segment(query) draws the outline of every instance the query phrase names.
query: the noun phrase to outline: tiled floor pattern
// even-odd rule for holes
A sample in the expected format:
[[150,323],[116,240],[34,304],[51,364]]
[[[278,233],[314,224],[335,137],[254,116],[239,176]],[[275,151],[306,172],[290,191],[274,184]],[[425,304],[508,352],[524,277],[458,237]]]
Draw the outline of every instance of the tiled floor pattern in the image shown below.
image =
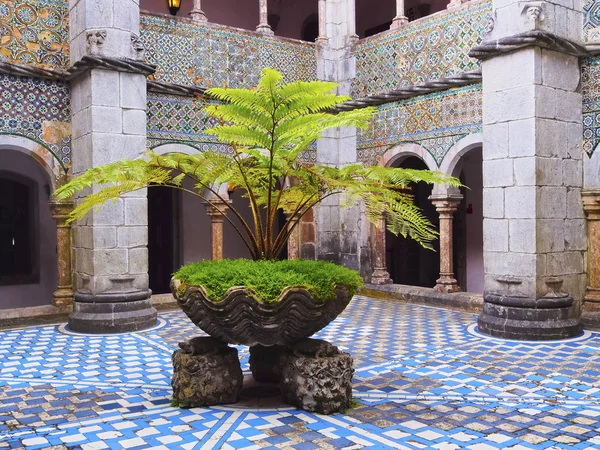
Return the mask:
[[[183,410],[170,407],[171,353],[179,341],[200,333],[181,312],[161,313],[159,327],[147,332],[114,336],[86,336],[70,334],[61,325],[0,332],[0,448],[111,449],[183,449],[244,448],[323,449],[335,448],[474,449],[600,449],[600,362],[596,356],[600,346],[600,334],[586,333],[577,339],[556,343],[530,343],[495,340],[476,334],[475,315],[358,296],[342,316],[319,334],[354,355],[356,370],[354,381],[355,396],[362,404],[342,415],[318,416],[284,406],[276,397],[257,399],[249,388],[241,405]],[[240,347],[243,367],[247,373],[247,349]]]

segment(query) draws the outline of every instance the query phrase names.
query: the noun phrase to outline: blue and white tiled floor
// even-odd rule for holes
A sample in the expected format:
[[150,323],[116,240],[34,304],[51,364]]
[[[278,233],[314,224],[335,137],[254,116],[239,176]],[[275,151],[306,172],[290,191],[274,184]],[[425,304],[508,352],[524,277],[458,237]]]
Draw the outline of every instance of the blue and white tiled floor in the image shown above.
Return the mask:
[[[600,334],[588,333],[570,341],[555,343],[506,342],[478,335],[474,315],[358,296],[342,316],[319,334],[354,355],[356,370],[354,381],[355,396],[362,404],[343,415],[319,416],[284,406],[275,395],[255,399],[251,387],[240,404],[222,407],[183,410],[170,407],[171,354],[179,341],[200,334],[182,312],[161,313],[159,326],[149,332],[114,336],[87,336],[71,334],[61,325],[0,332],[0,448],[103,449],[182,449],[245,448],[322,449],[348,448],[459,449],[600,449]],[[244,368],[247,373],[247,349],[240,347]]]

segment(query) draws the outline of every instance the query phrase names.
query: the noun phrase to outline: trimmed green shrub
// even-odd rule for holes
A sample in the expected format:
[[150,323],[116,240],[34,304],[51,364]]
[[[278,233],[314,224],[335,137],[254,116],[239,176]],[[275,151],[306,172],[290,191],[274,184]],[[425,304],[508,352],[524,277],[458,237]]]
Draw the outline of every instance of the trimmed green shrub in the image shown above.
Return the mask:
[[204,261],[183,266],[174,276],[185,284],[192,285],[201,285],[206,289],[208,297],[213,301],[218,301],[222,300],[227,290],[235,286],[243,286],[253,289],[257,294],[257,299],[265,303],[275,303],[285,287],[305,287],[317,301],[326,301],[335,298],[334,288],[336,284],[346,285],[353,296],[363,284],[362,279],[356,271],[325,261],[298,260],[272,261],[265,260],[255,261],[244,259],[235,260]]

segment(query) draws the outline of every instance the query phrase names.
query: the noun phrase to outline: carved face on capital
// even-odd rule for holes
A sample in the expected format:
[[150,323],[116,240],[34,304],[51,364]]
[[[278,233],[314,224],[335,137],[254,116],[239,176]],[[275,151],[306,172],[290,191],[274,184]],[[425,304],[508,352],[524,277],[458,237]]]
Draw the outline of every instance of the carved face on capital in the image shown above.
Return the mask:
[[526,13],[526,17],[528,21],[536,22],[539,20],[541,13],[541,8],[538,6],[533,6],[528,8]]

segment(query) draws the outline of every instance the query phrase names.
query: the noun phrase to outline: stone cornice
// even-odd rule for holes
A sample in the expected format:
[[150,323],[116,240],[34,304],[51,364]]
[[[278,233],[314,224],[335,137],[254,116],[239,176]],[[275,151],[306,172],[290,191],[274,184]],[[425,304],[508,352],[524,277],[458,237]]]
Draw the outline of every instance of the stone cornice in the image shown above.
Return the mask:
[[579,57],[586,57],[591,55],[586,48],[580,45],[554,35],[550,33],[538,30],[534,30],[516,35],[495,40],[485,41],[481,44],[473,47],[469,53],[469,56],[480,60],[485,60],[501,54],[513,52],[524,48],[536,46]]

